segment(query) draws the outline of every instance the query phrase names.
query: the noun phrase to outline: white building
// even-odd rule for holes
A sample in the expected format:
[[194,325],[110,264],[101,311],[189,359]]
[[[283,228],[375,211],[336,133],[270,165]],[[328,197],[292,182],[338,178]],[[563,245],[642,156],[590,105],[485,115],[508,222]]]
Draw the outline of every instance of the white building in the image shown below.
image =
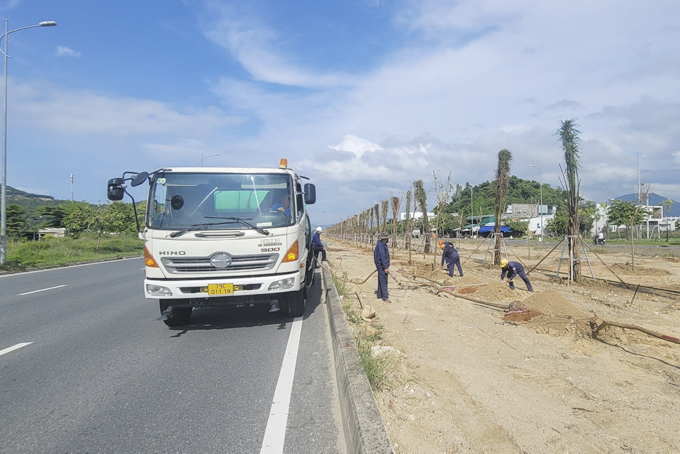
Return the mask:
[[[423,217],[423,212],[413,211],[409,216],[410,219],[419,219]],[[399,221],[404,221],[406,218],[406,213],[404,212],[399,214]],[[427,214],[428,220],[432,219],[436,216],[434,213],[428,212]]]

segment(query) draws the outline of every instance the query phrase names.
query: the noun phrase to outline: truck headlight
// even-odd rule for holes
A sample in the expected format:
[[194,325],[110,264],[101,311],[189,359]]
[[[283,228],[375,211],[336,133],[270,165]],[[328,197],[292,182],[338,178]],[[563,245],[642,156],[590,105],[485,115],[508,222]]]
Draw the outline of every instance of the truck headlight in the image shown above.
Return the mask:
[[147,284],[146,286],[147,292],[149,295],[154,296],[172,296],[172,291],[168,288],[164,286],[155,285],[151,284]]
[[293,287],[295,283],[295,278],[286,278],[288,279],[279,280],[272,283],[270,285],[268,289],[269,291],[280,290],[284,290],[289,289]]

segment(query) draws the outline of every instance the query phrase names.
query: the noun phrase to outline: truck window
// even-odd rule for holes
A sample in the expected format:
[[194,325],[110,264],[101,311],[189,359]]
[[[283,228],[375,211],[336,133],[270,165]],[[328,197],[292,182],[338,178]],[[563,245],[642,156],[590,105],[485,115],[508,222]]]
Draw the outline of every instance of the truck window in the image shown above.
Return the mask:
[[[294,185],[292,177],[288,174],[224,174],[174,173],[154,175],[151,183],[148,215],[150,228],[159,229],[180,229],[203,223],[207,224],[221,222],[214,217],[236,217],[243,218],[260,227],[281,227],[294,224],[298,215],[293,191]],[[206,226],[206,229],[242,229],[242,225],[236,223]]]

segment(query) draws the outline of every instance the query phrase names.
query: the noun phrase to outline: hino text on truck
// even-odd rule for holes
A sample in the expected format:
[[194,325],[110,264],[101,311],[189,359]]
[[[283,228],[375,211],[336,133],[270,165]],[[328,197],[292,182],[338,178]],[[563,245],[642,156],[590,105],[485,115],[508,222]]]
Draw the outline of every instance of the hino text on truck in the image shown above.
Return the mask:
[[122,177],[109,180],[107,193],[110,200],[119,201],[127,194],[127,182],[136,187],[148,181],[149,190],[145,224],[139,235],[145,242],[145,270],[144,293],[146,298],[158,300],[162,319],[169,327],[188,324],[194,307],[235,306],[267,304],[272,312],[282,309],[292,318],[304,315],[307,291],[314,281],[315,261],[311,246],[312,236],[310,220],[304,206],[315,203],[316,193],[314,184],[302,184],[301,179],[282,158],[279,168],[254,168],[192,167],[161,168],[153,172],[125,172]]

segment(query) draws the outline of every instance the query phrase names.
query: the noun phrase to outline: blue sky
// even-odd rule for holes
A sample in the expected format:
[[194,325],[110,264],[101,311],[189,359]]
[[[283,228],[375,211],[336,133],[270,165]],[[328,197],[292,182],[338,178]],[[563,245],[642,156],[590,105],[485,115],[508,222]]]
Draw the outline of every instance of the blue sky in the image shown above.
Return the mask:
[[[539,180],[539,165],[543,182],[558,186],[563,155],[555,135],[561,120],[576,118],[581,132],[581,186],[585,199],[601,201],[634,191],[639,175],[654,193],[680,200],[680,3],[675,0],[646,2],[611,0],[561,2],[477,0],[418,0],[272,1],[164,0],[97,2],[89,0],[0,0],[0,17],[8,18],[10,30],[46,20],[58,21],[57,27],[31,29],[13,36],[9,46],[8,185],[62,199],[71,199],[71,173],[75,174],[74,199],[105,203],[107,180],[126,171],[198,165],[203,154],[207,166],[276,166],[281,157],[317,185],[318,203],[309,209],[316,223],[334,223],[408,189],[410,182],[421,178],[431,190],[433,170],[461,185],[493,180],[497,152],[505,147],[513,152],[512,173],[521,178]],[[132,194],[143,199],[143,189],[136,188]]]

